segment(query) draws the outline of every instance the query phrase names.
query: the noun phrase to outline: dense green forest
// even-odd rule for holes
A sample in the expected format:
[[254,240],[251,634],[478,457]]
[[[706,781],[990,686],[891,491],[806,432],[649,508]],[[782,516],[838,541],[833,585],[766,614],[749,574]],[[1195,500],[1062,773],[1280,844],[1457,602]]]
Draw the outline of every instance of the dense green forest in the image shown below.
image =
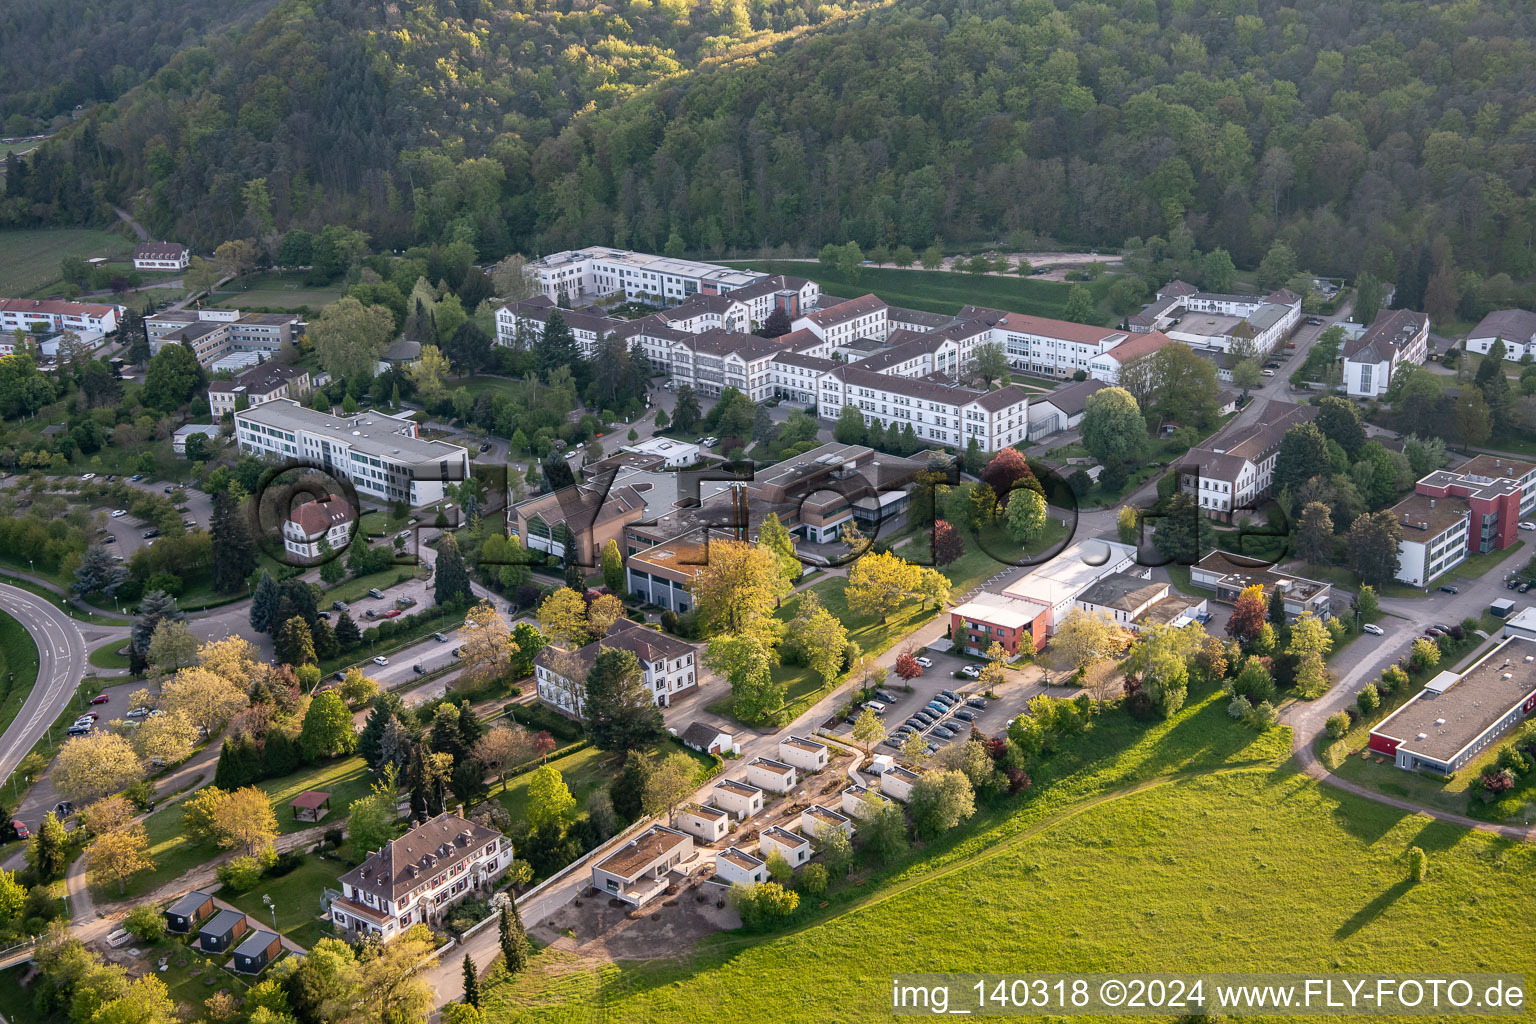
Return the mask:
[[77,107],[113,101],[163,67],[182,47],[194,44],[204,34],[252,22],[275,7],[276,0],[9,0],[0,6],[0,39],[7,40],[8,55],[0,64],[0,130],[9,137],[47,131],[56,115],[67,115]]
[[[250,31],[184,51],[152,79],[39,153],[0,211],[9,224],[99,218],[103,199],[132,200],[155,232],[201,244],[341,221],[366,230],[379,247],[468,240],[482,258],[598,242],[719,255],[810,248],[831,240],[926,246],[938,235],[951,245],[1042,236],[1098,246],[1189,231],[1200,248],[1226,247],[1240,266],[1255,266],[1277,240],[1318,273],[1417,276],[1416,292],[1435,274],[1464,294],[1469,274],[1535,274],[1536,6],[1524,0],[1289,0],[910,0],[858,10],[735,0],[631,0],[578,9],[565,2],[288,0]],[[248,210],[246,182],[260,178],[271,201]]]

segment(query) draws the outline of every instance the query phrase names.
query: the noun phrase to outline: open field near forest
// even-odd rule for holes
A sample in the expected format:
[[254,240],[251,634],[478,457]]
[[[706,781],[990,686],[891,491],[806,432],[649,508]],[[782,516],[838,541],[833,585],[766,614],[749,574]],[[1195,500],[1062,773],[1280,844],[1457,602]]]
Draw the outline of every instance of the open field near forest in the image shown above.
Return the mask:
[[0,297],[22,297],[60,280],[60,262],[70,255],[85,258],[118,256],[132,251],[133,244],[121,236],[94,229],[0,230]]
[[[884,267],[861,267],[857,281],[850,281],[834,268],[827,268],[814,261],[745,261],[725,264],[769,273],[792,275],[814,280],[825,292],[849,298],[872,292],[891,305],[951,315],[967,304],[1054,318],[1063,316],[1072,284],[1023,277]],[[1104,274],[1086,285],[1099,305],[1106,324],[1111,315],[1104,301],[1116,275]]]
[[[1208,692],[1171,720],[1145,725],[1114,709],[1040,766],[1031,795],[979,811],[975,821],[916,854],[910,864],[834,888],[825,909],[810,908],[793,928],[763,937],[726,932],[701,942],[691,957],[651,963],[593,964],[550,949],[537,954],[530,974],[491,985],[484,1003],[491,1023],[597,1020],[693,1021],[702,1005],[720,1019],[857,1022],[893,1019],[889,1009],[891,975],[895,970],[928,971],[1520,971],[1528,964],[1536,927],[1522,904],[1536,878],[1536,853],[1527,847],[1432,822],[1320,786],[1286,767],[1289,734],[1281,728],[1259,737],[1225,718],[1222,695]],[[1409,882],[1404,851],[1412,844],[1427,850],[1431,877],[1419,886]]]

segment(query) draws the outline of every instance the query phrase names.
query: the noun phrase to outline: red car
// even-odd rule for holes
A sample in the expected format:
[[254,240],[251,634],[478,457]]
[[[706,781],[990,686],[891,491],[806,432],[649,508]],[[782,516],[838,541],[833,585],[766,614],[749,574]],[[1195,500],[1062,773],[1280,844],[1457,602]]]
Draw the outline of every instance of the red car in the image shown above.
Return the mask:
[[391,609],[391,610],[384,612],[382,616],[384,618],[393,618],[402,614],[400,610],[396,609]]
[[92,705],[99,705],[109,703],[109,697],[105,693],[92,699],[89,703]]
[[12,827],[17,837],[21,839],[25,839],[30,837],[30,831],[27,825],[19,819],[13,819],[12,823]]

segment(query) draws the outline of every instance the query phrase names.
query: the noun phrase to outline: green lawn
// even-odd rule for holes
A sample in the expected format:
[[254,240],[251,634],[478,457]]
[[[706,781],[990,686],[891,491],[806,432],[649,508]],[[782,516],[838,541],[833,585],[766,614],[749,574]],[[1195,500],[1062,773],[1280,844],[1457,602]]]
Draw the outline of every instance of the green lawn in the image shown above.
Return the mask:
[[60,281],[60,261],[71,256],[86,258],[116,256],[133,251],[133,243],[118,235],[99,230],[71,228],[67,229],[0,231],[0,296],[22,297]]
[[39,654],[35,643],[23,625],[10,615],[0,610],[0,733],[8,727],[22,707],[36,680],[39,664]]
[[295,310],[306,308],[315,311],[342,298],[343,283],[316,287],[304,284],[304,272],[272,272],[248,274],[239,284],[214,293],[209,299],[216,305],[230,306],[244,310],[270,309],[277,310]]
[[128,656],[118,653],[120,649],[126,646],[125,642],[113,641],[91,651],[88,657],[89,663],[99,668],[116,669],[126,669],[130,667],[130,660]]
[[[366,597],[370,588],[384,590],[415,577],[410,567],[392,566],[379,572],[344,580],[323,593],[322,608],[330,608],[333,602],[338,600],[350,604]],[[363,618],[360,611],[353,615],[361,628],[371,623]]]
[[[793,275],[813,280],[826,292],[848,298],[872,292],[889,304],[949,315],[968,304],[1059,319],[1064,314],[1072,283],[1046,281],[1028,277],[971,274],[962,272],[866,267],[860,268],[857,281],[848,281],[838,270],[825,268],[817,262],[773,261],[748,261],[725,264],[773,274]],[[1107,273],[1086,284],[1097,301],[1105,324],[1113,318],[1105,299],[1117,275]]]
[[[483,1004],[491,1023],[587,1020],[600,1011],[608,1020],[696,1021],[700,1005],[715,1019],[863,1022],[888,1019],[892,971],[1145,971],[1151,949],[1159,971],[1523,971],[1536,936],[1525,895],[1536,882],[1536,856],[1530,848],[1436,824],[1320,786],[1286,767],[1288,730],[1257,735],[1225,719],[1222,696],[1210,692],[1166,722],[1144,725],[1113,709],[1038,768],[1029,794],[980,810],[973,821],[914,854],[909,862],[832,889],[820,906],[806,905],[791,927],[765,936],[724,933],[702,940],[688,956],[648,962],[579,962],[559,952],[538,951],[529,972],[510,982],[498,974]],[[1428,851],[1432,879],[1417,887],[1407,882],[1403,851],[1411,844]],[[888,954],[870,959],[869,936],[883,936]]]
[[[74,619],[98,625],[127,626],[132,624],[130,620],[81,610],[65,600],[58,594],[30,580],[0,573],[0,581],[43,598]],[[4,564],[14,566],[14,559],[3,559]]]
[[[271,799],[280,830],[284,834],[313,827],[312,823],[294,819],[288,803],[302,791],[314,789],[332,793],[331,812],[322,824],[344,827],[349,803],[366,794],[373,781],[360,757],[353,757],[307,768],[291,775],[257,784]],[[171,881],[222,852],[191,840],[183,833],[182,817],[183,809],[179,801],[159,809],[146,819],[150,856],[156,865],[155,869],[138,876],[128,885],[126,897],[139,896]],[[116,886],[111,885],[93,890],[105,899],[119,900]]]
[[1508,548],[1468,556],[1465,560],[1442,575],[1430,581],[1429,586],[1434,587],[1446,580],[1453,579],[1474,581],[1480,578],[1524,546],[1524,540],[1519,540]]
[[[983,530],[979,536],[965,536],[965,553],[955,561],[939,568],[951,581],[953,596],[957,598],[984,581],[1014,565],[1023,565],[1026,558],[1035,559],[1059,546],[1067,537],[1067,527],[1061,520],[1050,518],[1041,537],[1027,545],[1020,545],[1011,538],[1003,524],[994,524]],[[913,539],[903,553],[911,559],[927,565],[929,545],[927,534]]]
[[272,911],[263,904],[262,896],[270,896],[276,908],[277,929],[286,935],[315,920],[321,913],[321,897],[325,888],[339,889],[338,878],[350,867],[341,861],[311,856],[292,872],[277,878],[264,879],[250,892],[237,895],[221,892],[221,897],[250,915],[266,927],[270,927],[273,920]]
[[[560,772],[576,800],[578,808],[584,808],[587,797],[594,790],[612,781],[618,774],[623,759],[590,746],[550,762]],[[505,792],[494,782],[491,796],[507,809],[514,822],[524,820],[528,796],[527,789],[531,773],[525,773],[510,780]]]

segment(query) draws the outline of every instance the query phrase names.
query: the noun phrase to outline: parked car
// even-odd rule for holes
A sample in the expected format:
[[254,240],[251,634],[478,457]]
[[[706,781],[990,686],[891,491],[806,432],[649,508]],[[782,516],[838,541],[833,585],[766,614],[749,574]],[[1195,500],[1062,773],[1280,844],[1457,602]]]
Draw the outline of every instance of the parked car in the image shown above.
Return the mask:
[[62,820],[73,813],[74,807],[71,801],[66,800],[58,802],[55,806],[54,810],[56,817]]
[[330,612],[322,610],[317,612],[316,614],[319,619],[323,619],[328,621],[330,618]]
[[1519,583],[1517,579],[1513,578],[1505,580],[1506,589],[1516,589]]
[[904,725],[915,731],[920,730],[932,722],[925,722],[916,716],[914,716],[905,721]]
[[487,442],[480,445],[479,450],[482,453],[488,452],[492,446]]
[[957,695],[952,696],[945,692],[941,692],[933,697],[933,701],[944,704],[947,707],[957,703],[959,699]]
[[167,486],[163,488],[163,493],[168,494],[172,494],[177,489],[173,486]]
[[390,609],[390,610],[383,612],[381,617],[388,619],[400,616],[403,613],[398,609]]
[[117,542],[117,538],[110,534],[102,538],[101,543],[106,544],[113,544]]
[[89,703],[92,705],[99,705],[109,703],[110,699],[108,695],[102,694],[93,698]]
[[1523,582],[1517,589],[1517,593],[1526,593],[1530,589],[1531,585],[1529,582]]
[[881,742],[881,746],[884,746],[899,750],[903,745],[904,741],[900,738],[894,735],[886,738]]
[[376,599],[380,599],[384,597],[383,592],[377,588],[370,588],[368,592],[369,596]]
[[346,673],[342,671],[333,672],[333,679],[338,682],[344,682],[346,678]]
[[13,819],[11,823],[13,830],[18,838],[23,839],[29,838],[31,834],[27,825],[19,819]]
[[1261,370],[1261,376],[1272,377],[1276,375],[1275,370],[1266,368]]
[[79,716],[77,720],[82,721],[94,721],[98,720],[100,716],[98,712],[88,711]]
[[110,514],[112,518],[120,518],[128,514],[125,509],[116,509]]
[[882,716],[886,712],[887,707],[884,703],[877,701],[869,701],[862,706],[878,716]]
[[1442,585],[1437,589],[1441,592],[1451,594],[1453,595],[1459,593],[1458,588],[1450,585]]
[[888,705],[896,702],[896,697],[884,689],[877,689],[874,693],[875,698]]
[[128,719],[136,719],[148,717],[150,713],[150,709],[146,707],[140,707],[127,711],[125,717]]
[[954,717],[966,722],[973,722],[975,719],[975,712],[965,709],[961,709],[954,712]]
[[930,735],[945,739],[953,738],[956,734],[952,729],[947,726],[942,725],[934,727]]
[[979,678],[981,671],[979,667],[973,664],[968,664],[960,670],[960,674],[966,678],[975,679]]
[[87,473],[81,476],[81,481],[89,481],[95,478],[95,473]]
[[144,474],[135,474],[130,477],[131,482],[138,482],[144,479]]
[[958,692],[952,690],[947,689],[939,691],[939,695],[948,698],[951,702],[958,702],[961,698]]
[[1366,633],[1376,636],[1382,636],[1386,632],[1380,627],[1371,623],[1366,623],[1362,625],[1362,630]]
[[386,666],[389,664],[388,658],[384,656],[376,656],[372,658],[372,662],[377,665]]
[[196,520],[192,518],[185,519],[183,524],[186,529],[194,529],[198,525]]
[[1308,317],[1306,320],[1306,324],[1310,326],[1321,326],[1324,322],[1321,318],[1315,317]]
[[920,722],[922,727],[927,727],[933,725],[937,718],[926,711],[919,711],[914,714],[913,718]]
[[967,699],[966,704],[974,708],[983,710],[987,707],[987,703],[985,699],[979,696],[975,696]]
[[92,726],[89,722],[85,724],[77,724],[73,725],[66,730],[68,736],[81,736],[88,735],[92,730]]
[[337,600],[332,603],[332,609],[338,611],[348,611],[348,605],[343,601]]
[[1282,365],[1277,361],[1271,361],[1264,364],[1265,368],[1272,369],[1279,369]]
[[451,653],[452,658],[457,659],[461,657],[461,647],[455,647]]
[[145,539],[152,539],[160,537],[160,530],[153,528],[146,531],[141,535]]
[[1521,530],[1531,531],[1536,529],[1536,523],[1530,522],[1520,522],[1518,528]]

